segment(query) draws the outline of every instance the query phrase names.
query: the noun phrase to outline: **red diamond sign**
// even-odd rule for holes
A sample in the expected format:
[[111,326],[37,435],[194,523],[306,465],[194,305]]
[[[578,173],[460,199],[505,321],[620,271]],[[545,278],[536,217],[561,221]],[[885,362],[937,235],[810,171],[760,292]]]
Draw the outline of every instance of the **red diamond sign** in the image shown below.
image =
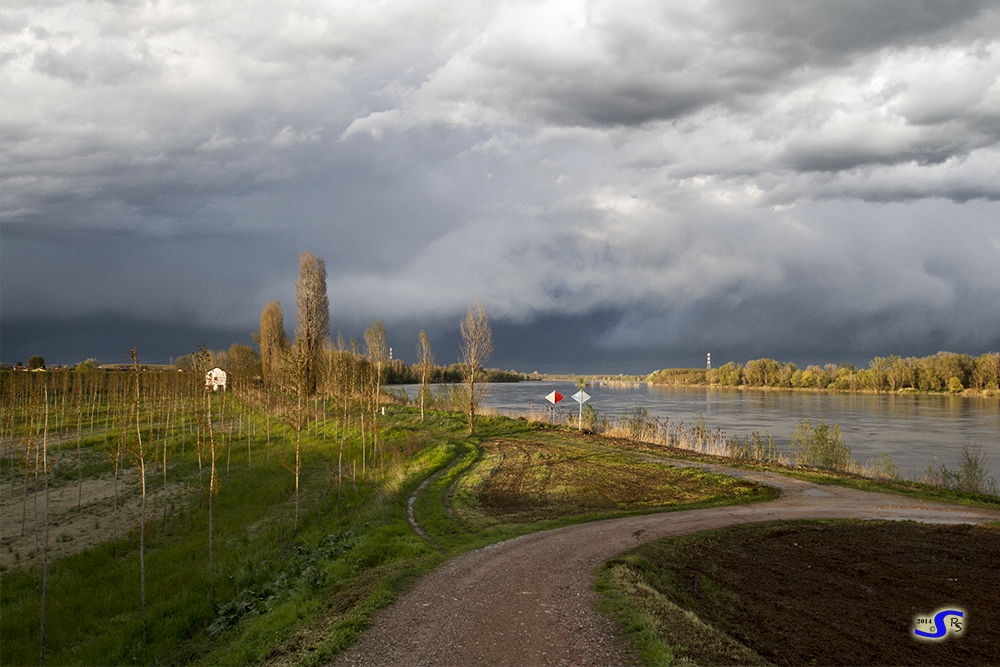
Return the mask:
[[555,391],[553,391],[545,397],[550,403],[555,404],[564,398],[562,395]]

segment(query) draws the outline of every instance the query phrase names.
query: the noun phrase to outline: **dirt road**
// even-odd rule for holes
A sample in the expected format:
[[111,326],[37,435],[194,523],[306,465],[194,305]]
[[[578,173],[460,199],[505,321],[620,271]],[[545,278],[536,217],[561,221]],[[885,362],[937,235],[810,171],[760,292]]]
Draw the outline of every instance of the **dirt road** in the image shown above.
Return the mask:
[[361,639],[333,663],[340,665],[632,665],[630,657],[613,634],[613,626],[595,610],[596,595],[591,591],[594,569],[605,560],[643,542],[736,524],[786,519],[847,518],[921,521],[929,523],[974,523],[1000,519],[1000,513],[911,500],[903,497],[814,484],[769,473],[757,473],[716,466],[702,466],[714,472],[730,474],[782,488],[782,498],[765,503],[640,516],[576,525],[518,538],[456,557],[419,582],[414,589],[378,615]]

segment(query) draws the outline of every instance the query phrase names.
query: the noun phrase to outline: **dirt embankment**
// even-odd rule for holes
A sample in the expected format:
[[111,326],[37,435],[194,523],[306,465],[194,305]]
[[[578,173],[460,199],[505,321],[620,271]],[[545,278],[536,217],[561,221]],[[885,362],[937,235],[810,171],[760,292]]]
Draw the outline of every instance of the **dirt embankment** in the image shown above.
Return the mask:
[[911,520],[932,523],[975,523],[1000,519],[1000,513],[912,500],[902,497],[813,484],[770,473],[756,473],[716,466],[702,466],[714,472],[727,473],[782,488],[782,498],[765,503],[647,515],[577,525],[518,538],[457,557],[426,577],[391,607],[378,614],[359,642],[337,658],[335,665],[621,665],[635,662],[615,634],[611,623],[597,612],[592,587],[594,569],[605,560],[643,542],[732,525],[782,519],[841,518]]

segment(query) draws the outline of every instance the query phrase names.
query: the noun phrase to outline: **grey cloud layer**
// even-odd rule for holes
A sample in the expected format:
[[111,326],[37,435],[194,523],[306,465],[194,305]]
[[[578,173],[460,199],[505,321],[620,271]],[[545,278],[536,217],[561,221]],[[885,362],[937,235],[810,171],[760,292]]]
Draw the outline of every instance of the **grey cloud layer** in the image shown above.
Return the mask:
[[[872,346],[883,336],[989,344],[999,340],[1000,314],[980,304],[1000,298],[1000,174],[1000,10],[994,2],[755,0],[583,2],[315,2],[295,3],[7,3],[0,11],[0,84],[17,102],[1,109],[3,318],[26,318],[44,309],[75,314],[110,310],[212,323],[222,314],[252,328],[265,301],[290,298],[297,254],[308,248],[327,260],[333,316],[354,324],[380,317],[452,318],[477,296],[512,324],[601,313],[597,347],[660,345],[665,332],[689,341],[707,337],[732,345],[750,336],[789,340],[796,327],[834,347]],[[127,253],[114,274],[101,269]]]

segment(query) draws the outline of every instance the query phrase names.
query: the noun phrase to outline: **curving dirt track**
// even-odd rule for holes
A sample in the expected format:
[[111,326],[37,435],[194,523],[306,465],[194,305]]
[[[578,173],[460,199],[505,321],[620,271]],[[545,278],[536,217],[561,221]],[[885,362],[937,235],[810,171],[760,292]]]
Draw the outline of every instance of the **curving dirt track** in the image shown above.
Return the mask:
[[809,483],[775,474],[744,471],[718,466],[702,466],[714,472],[729,474],[782,488],[782,498],[767,503],[655,514],[582,524],[525,536],[456,557],[420,581],[411,591],[374,618],[370,629],[333,663],[341,665],[629,665],[634,661],[614,634],[612,624],[595,610],[596,594],[591,591],[594,569],[605,560],[643,542],[737,524],[785,519],[844,518],[920,521],[930,523],[975,523],[1000,519],[1000,512],[918,501],[901,497]]

